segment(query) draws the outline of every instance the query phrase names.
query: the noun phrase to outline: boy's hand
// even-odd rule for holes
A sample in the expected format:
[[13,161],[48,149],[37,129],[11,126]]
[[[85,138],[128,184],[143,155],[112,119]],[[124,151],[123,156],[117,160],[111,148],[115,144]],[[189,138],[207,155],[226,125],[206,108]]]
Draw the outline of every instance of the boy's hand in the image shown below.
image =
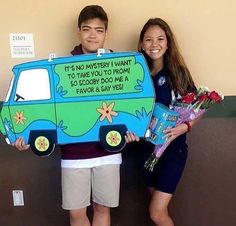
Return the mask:
[[26,145],[24,139],[21,137],[17,139],[12,145],[13,146],[19,150],[19,151],[23,151],[29,149],[30,145]]
[[138,141],[141,139],[133,133],[128,131],[127,130],[125,137],[126,143],[135,142],[133,141]]

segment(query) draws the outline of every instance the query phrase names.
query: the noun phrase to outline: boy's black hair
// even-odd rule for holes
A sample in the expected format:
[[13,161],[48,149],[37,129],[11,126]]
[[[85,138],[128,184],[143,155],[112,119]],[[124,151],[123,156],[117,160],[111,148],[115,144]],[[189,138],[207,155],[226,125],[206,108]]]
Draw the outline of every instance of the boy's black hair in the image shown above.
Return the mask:
[[105,26],[106,31],[107,30],[108,24],[108,17],[106,13],[102,7],[98,5],[89,5],[85,7],[81,10],[81,11],[78,18],[78,27],[81,28],[81,24],[86,21],[91,19],[95,19],[97,18],[103,21]]

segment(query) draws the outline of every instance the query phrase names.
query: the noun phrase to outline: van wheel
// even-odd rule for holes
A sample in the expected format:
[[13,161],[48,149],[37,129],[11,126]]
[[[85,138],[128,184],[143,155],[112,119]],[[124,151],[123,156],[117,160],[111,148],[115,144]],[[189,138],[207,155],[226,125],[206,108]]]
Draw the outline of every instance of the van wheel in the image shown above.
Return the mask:
[[53,151],[55,147],[56,134],[55,131],[51,130],[46,130],[48,131],[31,131],[30,135],[29,142],[31,149],[36,155],[41,156],[46,156],[50,155]]
[[99,133],[100,141],[101,144],[107,151],[112,152],[118,152],[122,150],[125,146],[126,145],[125,136],[127,129],[128,128],[124,125],[115,125],[111,126],[101,126],[100,129]]

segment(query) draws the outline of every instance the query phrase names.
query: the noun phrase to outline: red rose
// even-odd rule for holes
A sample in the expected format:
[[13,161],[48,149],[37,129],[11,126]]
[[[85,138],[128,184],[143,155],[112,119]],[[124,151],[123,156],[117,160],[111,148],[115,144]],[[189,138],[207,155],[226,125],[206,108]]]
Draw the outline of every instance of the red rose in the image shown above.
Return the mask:
[[207,94],[203,94],[199,96],[198,99],[199,102],[203,102],[209,99],[209,96]]
[[223,99],[221,97],[217,92],[213,91],[209,94],[209,98],[213,101],[218,103]]
[[191,104],[195,99],[195,93],[191,93],[193,92],[189,93],[186,95],[182,97],[182,102],[184,103]]

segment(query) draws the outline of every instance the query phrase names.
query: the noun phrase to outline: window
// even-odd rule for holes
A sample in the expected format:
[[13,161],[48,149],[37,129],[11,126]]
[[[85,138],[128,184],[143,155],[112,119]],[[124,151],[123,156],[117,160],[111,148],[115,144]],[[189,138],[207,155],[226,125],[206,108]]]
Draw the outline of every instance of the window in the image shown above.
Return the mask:
[[42,100],[46,100],[51,98],[50,91],[50,87],[48,71],[45,69],[29,69],[31,70],[26,70],[21,72],[19,78],[16,91],[15,100],[16,101],[23,101]]

